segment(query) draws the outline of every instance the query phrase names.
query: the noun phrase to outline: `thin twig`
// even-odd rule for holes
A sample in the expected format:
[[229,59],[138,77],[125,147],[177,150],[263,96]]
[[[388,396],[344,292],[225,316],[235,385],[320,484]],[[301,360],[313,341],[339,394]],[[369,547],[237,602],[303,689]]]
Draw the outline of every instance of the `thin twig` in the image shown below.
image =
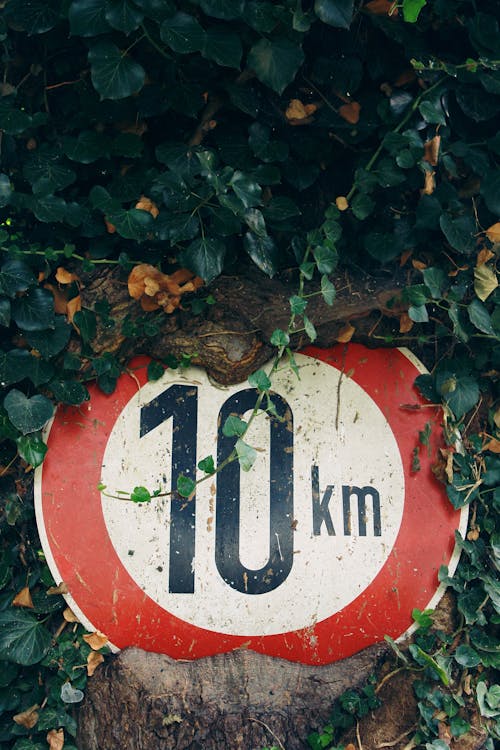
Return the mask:
[[399,743],[403,739],[418,727],[418,724],[415,723],[407,730],[401,734],[395,739],[393,741],[385,742],[376,745],[377,750],[383,748],[393,747]]
[[263,726],[270,734],[273,738],[278,744],[278,745],[281,750],[285,750],[285,748],[283,744],[277,736],[271,729],[268,725],[259,719],[251,717],[249,717],[249,721],[251,721],[259,724]]
[[358,745],[358,750],[363,750],[360,733],[359,721],[357,721],[356,724],[356,737]]

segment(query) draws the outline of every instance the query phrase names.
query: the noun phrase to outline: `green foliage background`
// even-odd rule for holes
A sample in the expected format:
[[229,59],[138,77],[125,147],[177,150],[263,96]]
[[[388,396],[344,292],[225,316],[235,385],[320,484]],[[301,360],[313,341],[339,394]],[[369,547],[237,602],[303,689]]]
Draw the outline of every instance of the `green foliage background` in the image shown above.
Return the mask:
[[[500,300],[496,271],[499,243],[485,232],[500,219],[500,134],[500,10],[496,0],[409,0],[379,15],[369,4],[347,0],[229,0],[6,0],[0,18],[3,74],[0,86],[0,327],[0,382],[5,391],[0,408],[0,455],[2,491],[0,578],[0,748],[27,750],[45,747],[46,730],[61,727],[74,737],[76,726],[70,701],[84,684],[88,645],[68,626],[55,638],[64,602],[45,592],[52,582],[39,548],[31,506],[5,469],[19,456],[27,465],[38,466],[45,453],[40,431],[53,412],[53,403],[79,404],[87,398],[84,378],[97,377],[102,388],[111,392],[121,367],[111,356],[91,357],[97,317],[111,326],[105,299],[76,317],[84,347],[80,357],[66,348],[73,333],[64,316],[55,314],[53,296],[38,279],[51,279],[59,264],[89,271],[107,263],[121,266],[124,275],[137,260],[169,268],[173,258],[210,282],[223,271],[234,271],[247,256],[267,275],[299,265],[307,249],[311,260],[301,270],[333,297],[327,278],[339,263],[353,274],[362,268],[383,276],[411,254],[417,268],[403,293],[417,344],[435,346],[435,368],[418,383],[429,400],[445,403],[446,438],[456,449],[448,495],[455,508],[471,503],[477,538],[461,540],[462,562],[450,584],[456,591],[463,626],[454,640],[422,623],[411,658],[425,676],[418,688],[422,721],[417,740],[440,749],[435,711],[445,711],[456,737],[467,731],[467,707],[459,689],[464,673],[471,672],[474,687],[471,700],[493,736],[498,735],[499,693],[491,671],[499,666],[499,555],[500,457],[491,438],[499,438]],[[292,98],[319,106],[308,123],[292,126],[284,114]],[[13,722],[12,716],[32,705],[41,705],[39,721],[31,731]],[[32,591],[35,609],[12,608],[12,598],[25,585]],[[425,158],[424,143],[441,137],[437,165]],[[134,206],[143,193],[157,203],[158,218]],[[359,103],[358,121],[341,108]],[[348,208],[339,212],[335,198],[346,197]],[[424,192],[425,172],[436,186]],[[486,263],[478,263],[478,252],[489,250]],[[92,365],[81,374],[83,360]]]

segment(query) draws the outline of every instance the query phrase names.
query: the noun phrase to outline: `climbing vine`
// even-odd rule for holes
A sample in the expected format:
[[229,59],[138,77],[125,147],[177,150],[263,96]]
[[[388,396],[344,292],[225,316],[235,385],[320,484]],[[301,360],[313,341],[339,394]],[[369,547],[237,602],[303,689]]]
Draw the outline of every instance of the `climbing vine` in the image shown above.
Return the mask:
[[[500,240],[500,141],[497,124],[500,110],[500,14],[496,0],[369,0],[231,0],[6,0],[0,18],[2,73],[0,85],[0,384],[0,479],[2,491],[0,522],[0,749],[75,748],[77,706],[87,679],[100,664],[107,646],[76,624],[46,566],[38,540],[31,500],[32,471],[47,453],[41,431],[59,403],[77,407],[88,399],[87,382],[94,379],[109,394],[127,365],[117,352],[94,352],[97,331],[104,327],[128,338],[157,336],[164,315],[208,315],[214,306],[210,283],[251,263],[269,277],[287,270],[294,280],[288,326],[277,329],[269,341],[277,350],[271,365],[250,377],[266,409],[273,373],[284,354],[294,366],[290,337],[300,329],[313,341],[316,328],[307,308],[310,294],[318,293],[335,306],[334,271],[344,269],[353,277],[366,269],[375,279],[403,273],[403,290],[386,307],[397,327],[373,331],[374,344],[412,343],[431,369],[416,384],[431,404],[442,404],[445,444],[435,458],[435,470],[455,508],[470,506],[470,526],[466,539],[458,538],[463,558],[452,579],[443,568],[439,576],[455,593],[461,623],[453,635],[434,629],[431,614],[416,614],[419,627],[408,654],[392,643],[399,666],[421,670],[416,687],[421,718],[413,744],[442,750],[470,730],[471,716],[492,738],[499,737],[500,697],[493,670],[498,669],[500,452],[500,298],[497,269]],[[82,304],[84,282],[111,266],[141,308],[141,316],[116,323],[105,298]],[[342,700],[329,729],[310,740],[312,747],[333,747],[350,717],[371,704],[371,691]],[[253,448],[243,440],[249,423],[231,423],[238,458],[251,464]],[[179,361],[167,357],[150,365],[150,377],[192,359],[188,351]],[[340,341],[356,337],[356,321],[346,321]],[[430,438],[423,433],[414,453],[414,469]],[[199,468],[209,476],[217,469],[208,456]],[[150,500],[151,491],[139,487],[132,500]],[[194,490],[190,479],[177,489],[187,497]]]

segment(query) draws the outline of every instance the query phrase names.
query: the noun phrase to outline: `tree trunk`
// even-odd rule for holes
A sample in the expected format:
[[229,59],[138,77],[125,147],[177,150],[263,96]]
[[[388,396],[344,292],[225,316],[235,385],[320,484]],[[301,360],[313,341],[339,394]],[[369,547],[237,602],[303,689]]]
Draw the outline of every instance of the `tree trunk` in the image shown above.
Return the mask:
[[294,663],[245,650],[239,650],[194,661],[176,661],[167,656],[145,652],[131,648],[110,659],[89,681],[85,699],[79,714],[78,750],[256,750],[274,746],[288,750],[307,748],[307,737],[310,732],[324,727],[328,720],[334,699],[347,689],[363,683],[373,671],[384,650],[384,646],[374,646],[346,660],[321,667]]

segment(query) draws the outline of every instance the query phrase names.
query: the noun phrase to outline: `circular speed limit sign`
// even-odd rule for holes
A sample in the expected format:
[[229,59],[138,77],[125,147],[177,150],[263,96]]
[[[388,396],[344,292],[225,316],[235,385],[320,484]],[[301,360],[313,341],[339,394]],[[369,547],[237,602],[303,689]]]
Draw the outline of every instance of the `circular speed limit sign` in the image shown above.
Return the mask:
[[[443,563],[455,569],[454,530],[465,528],[467,511],[455,512],[431,472],[428,447],[420,446],[420,471],[412,462],[420,431],[438,441],[439,426],[433,422],[434,409],[424,408],[412,384],[422,367],[409,352],[398,350],[368,350],[356,344],[327,350],[310,347],[296,357],[299,378],[287,367],[276,373],[270,395],[272,413],[260,411],[243,439],[257,451],[257,460],[247,472],[236,460],[196,487],[196,493],[188,499],[168,494],[180,475],[193,479],[204,476],[196,465],[210,454],[219,467],[238,440],[222,428],[230,415],[248,419],[258,394],[248,383],[217,388],[200,369],[167,370],[159,381],[147,382],[145,358],[131,363],[134,376],[124,374],[110,397],[92,387],[90,401],[79,408],[59,409],[47,433],[48,455],[36,478],[36,510],[42,545],[55,580],[67,583],[69,604],[88,628],[105,633],[116,649],[132,645],[187,660],[242,647],[304,663],[325,664],[344,658],[388,636],[399,638],[411,625],[411,609],[433,607],[440,597],[436,572]],[[141,485],[162,495],[142,505],[101,494],[101,482],[112,496]]]

